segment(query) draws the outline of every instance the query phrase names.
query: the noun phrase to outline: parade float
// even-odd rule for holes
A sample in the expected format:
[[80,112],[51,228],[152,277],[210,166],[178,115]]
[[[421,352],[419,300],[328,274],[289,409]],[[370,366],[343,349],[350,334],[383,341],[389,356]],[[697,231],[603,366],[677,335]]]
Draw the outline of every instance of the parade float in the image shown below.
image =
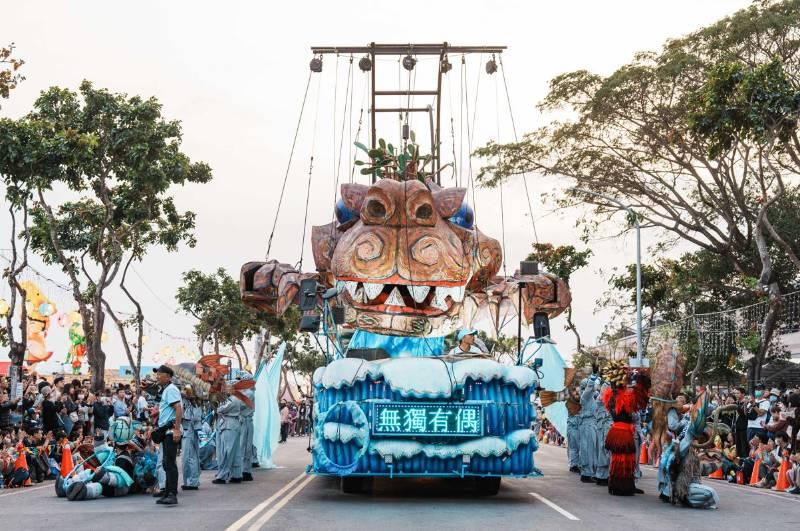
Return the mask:
[[[443,78],[453,68],[448,58],[477,54],[492,58],[486,65],[487,75],[498,71],[495,59],[505,47],[459,47],[447,45],[370,45],[366,47],[313,48],[312,72],[320,72],[325,54],[360,56],[359,67],[370,79],[371,146],[355,143],[368,159],[355,163],[366,181],[340,184],[333,222],[311,228],[315,273],[272,259],[247,263],[241,268],[240,287],[244,303],[273,315],[282,315],[290,305],[298,305],[303,314],[300,328],[315,335],[329,362],[314,373],[314,435],[310,473],[341,477],[344,492],[360,492],[369,477],[428,477],[475,478],[479,491],[495,495],[502,477],[541,476],[533,458],[538,444],[532,428],[536,415],[532,396],[539,387],[559,391],[564,387],[564,363],[549,338],[549,320],[567,308],[572,298],[564,281],[526,261],[514,275],[499,275],[503,259],[501,244],[477,228],[465,186],[443,186],[441,152],[440,109]],[[518,354],[514,363],[502,363],[480,349],[447,349],[444,340],[459,330],[473,334],[483,315],[494,327],[501,309],[520,317]],[[376,90],[376,70],[385,57],[392,57],[410,73],[418,58],[438,60],[436,90],[418,90],[410,85],[399,90]],[[384,111],[405,116],[397,147],[377,136],[377,116]],[[429,116],[431,152],[425,157],[408,126],[408,116],[418,111]],[[405,104],[398,108],[380,107],[381,96],[396,96]],[[434,105],[421,108],[411,107],[412,96],[432,97]],[[535,333],[522,347],[521,324],[533,324]]]

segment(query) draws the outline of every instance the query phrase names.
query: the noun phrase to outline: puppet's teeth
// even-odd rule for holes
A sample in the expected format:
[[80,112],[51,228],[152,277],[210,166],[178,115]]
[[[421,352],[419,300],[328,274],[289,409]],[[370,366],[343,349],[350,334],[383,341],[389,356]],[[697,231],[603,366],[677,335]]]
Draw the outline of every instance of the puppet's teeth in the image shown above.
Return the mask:
[[459,286],[457,287],[443,287],[437,288],[437,293],[441,295],[442,298],[449,295],[453,301],[458,302],[462,302],[464,298],[465,290],[465,286]]
[[375,299],[383,290],[385,284],[373,283],[369,283],[365,282],[363,285],[364,290],[369,300]]
[[407,287],[413,299],[418,303],[422,303],[428,295],[430,291],[430,286],[412,285]]
[[437,287],[434,292],[434,296],[431,302],[431,306],[435,307],[442,310],[448,310],[448,304],[445,299],[445,294],[443,288]]
[[404,306],[404,302],[397,288],[394,288],[391,292],[389,296],[384,303],[386,305],[400,306]]
[[346,281],[345,283],[344,281],[344,286],[347,290],[350,293],[351,297],[356,297],[357,290],[358,286],[358,282],[350,281]]
[[364,291],[362,288],[358,288],[354,296],[355,301],[360,303],[364,303],[368,302]]

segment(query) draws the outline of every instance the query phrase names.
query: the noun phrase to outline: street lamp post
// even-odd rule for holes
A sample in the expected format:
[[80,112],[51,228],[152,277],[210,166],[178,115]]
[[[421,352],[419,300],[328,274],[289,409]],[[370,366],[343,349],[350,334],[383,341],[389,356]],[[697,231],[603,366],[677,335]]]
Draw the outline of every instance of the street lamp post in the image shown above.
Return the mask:
[[636,363],[632,366],[639,367],[648,366],[643,357],[642,328],[641,289],[641,248],[640,225],[637,213],[630,206],[623,203],[618,200],[600,193],[578,188],[572,188],[573,191],[602,198],[611,203],[618,206],[630,213],[633,217],[635,223],[636,233],[636,326],[637,354]]

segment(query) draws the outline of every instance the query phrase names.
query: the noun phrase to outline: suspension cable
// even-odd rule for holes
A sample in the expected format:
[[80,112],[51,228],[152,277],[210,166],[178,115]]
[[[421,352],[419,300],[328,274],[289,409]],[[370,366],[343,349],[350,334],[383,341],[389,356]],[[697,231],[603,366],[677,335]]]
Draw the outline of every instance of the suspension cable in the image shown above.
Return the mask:
[[[499,55],[500,68],[502,75],[511,123],[515,142],[519,142],[512,108],[505,71],[502,58],[502,54]],[[530,219],[531,219],[533,233],[534,235],[535,241],[538,245],[539,241],[533,210],[531,198],[527,181],[527,172],[522,172],[524,187],[526,195]]]
[[321,91],[320,88],[320,78],[318,78],[317,89],[317,100],[313,127],[311,151],[309,163],[307,190],[304,213],[303,228],[300,246],[300,256],[295,269],[301,272],[303,262],[305,246],[305,238],[307,229],[308,215],[310,200],[310,194],[314,163],[314,155],[317,133],[317,124],[319,113],[319,104]]
[[284,196],[285,189],[291,166],[302,119],[313,72],[310,71],[308,76],[297,124],[296,127],[285,174],[281,189],[272,227],[268,242],[266,258],[269,258],[272,243]]
[[[353,68],[353,56],[350,57],[346,87],[346,92],[344,98],[345,105],[343,110],[340,140],[338,156],[338,161],[335,170],[335,181],[333,191],[333,203],[335,206],[340,176],[344,140],[344,136],[349,101],[349,97],[351,92],[351,88]],[[333,240],[335,213],[335,207],[332,211],[331,224],[330,239]],[[334,116],[334,124],[335,122],[335,114]]]
[[[468,123],[466,128],[467,132],[468,166],[469,186],[472,194],[473,214],[473,222],[477,228],[477,206],[473,176],[472,161],[471,133],[469,124]],[[465,108],[468,119],[469,119],[469,97],[467,79],[467,74],[465,57],[462,54],[462,67],[464,71],[464,80]]]
[[[503,260],[502,264],[503,268],[503,274],[507,277],[507,264],[506,256],[508,249],[506,245],[505,214],[504,201],[504,193],[502,181],[499,186],[500,206],[501,230],[503,251]],[[500,143],[500,119],[499,106],[498,87],[497,76],[494,76],[495,99],[496,133],[497,137],[496,142]]]

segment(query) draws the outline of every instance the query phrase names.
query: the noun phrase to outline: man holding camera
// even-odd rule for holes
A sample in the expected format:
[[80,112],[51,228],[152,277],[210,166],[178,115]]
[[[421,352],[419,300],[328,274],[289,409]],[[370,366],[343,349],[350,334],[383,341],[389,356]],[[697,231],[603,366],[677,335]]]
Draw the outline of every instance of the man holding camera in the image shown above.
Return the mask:
[[158,429],[159,441],[162,446],[163,458],[162,466],[166,476],[166,481],[164,497],[158,499],[155,503],[165,505],[177,505],[178,469],[176,461],[178,446],[181,439],[182,407],[182,399],[180,391],[171,381],[174,374],[171,368],[166,365],[162,365],[155,370],[159,383],[162,387],[161,399],[159,405]]
[[754,436],[758,436],[763,442],[766,442],[767,434],[765,427],[770,407],[770,403],[768,397],[764,397],[764,386],[760,384],[755,389],[755,396],[749,400],[746,411],[748,421],[747,426],[747,439],[751,441]]

